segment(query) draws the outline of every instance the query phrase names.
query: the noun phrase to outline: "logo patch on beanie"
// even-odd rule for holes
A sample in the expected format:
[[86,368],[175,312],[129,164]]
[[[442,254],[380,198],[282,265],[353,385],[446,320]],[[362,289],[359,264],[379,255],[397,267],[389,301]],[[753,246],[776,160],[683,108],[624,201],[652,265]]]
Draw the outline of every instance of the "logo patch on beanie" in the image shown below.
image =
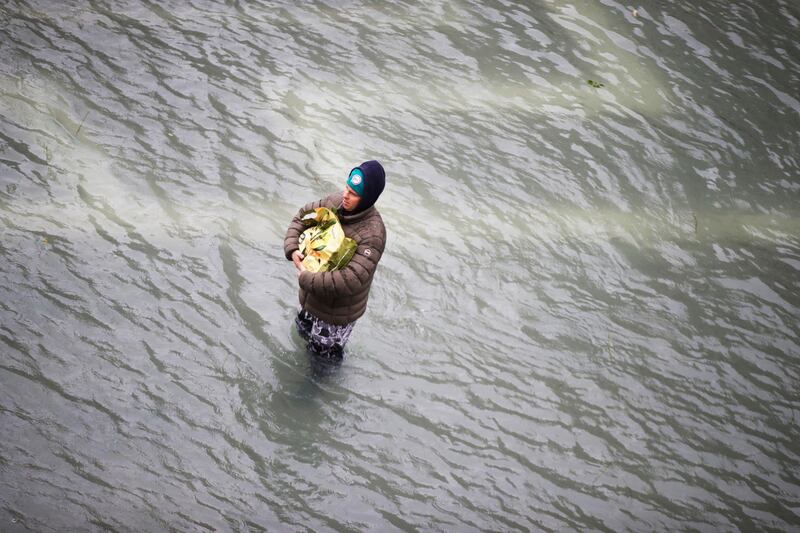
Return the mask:
[[351,172],[348,178],[347,183],[351,188],[355,194],[359,196],[363,196],[364,192],[365,184],[366,180],[362,172],[359,168],[354,168]]

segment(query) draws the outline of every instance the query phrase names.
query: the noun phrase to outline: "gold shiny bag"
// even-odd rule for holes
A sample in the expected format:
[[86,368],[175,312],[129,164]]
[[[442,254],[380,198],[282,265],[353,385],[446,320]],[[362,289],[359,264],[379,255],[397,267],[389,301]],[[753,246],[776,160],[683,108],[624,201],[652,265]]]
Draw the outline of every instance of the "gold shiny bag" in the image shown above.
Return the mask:
[[322,272],[338,270],[345,267],[356,251],[357,245],[355,241],[345,236],[344,231],[336,216],[335,212],[327,208],[321,207],[306,214],[301,218],[301,222],[308,227],[299,237],[299,250],[304,256],[302,263],[306,270],[313,272]]

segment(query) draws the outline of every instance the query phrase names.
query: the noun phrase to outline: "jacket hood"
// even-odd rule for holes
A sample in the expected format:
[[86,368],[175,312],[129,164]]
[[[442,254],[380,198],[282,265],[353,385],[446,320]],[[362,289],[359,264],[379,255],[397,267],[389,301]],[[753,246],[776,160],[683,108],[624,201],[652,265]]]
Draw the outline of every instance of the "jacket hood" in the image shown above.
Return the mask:
[[363,175],[364,192],[356,209],[350,212],[345,211],[346,214],[355,214],[366,210],[373,206],[384,189],[385,185],[385,173],[381,164],[376,160],[370,160],[362,163],[354,169],[360,170]]

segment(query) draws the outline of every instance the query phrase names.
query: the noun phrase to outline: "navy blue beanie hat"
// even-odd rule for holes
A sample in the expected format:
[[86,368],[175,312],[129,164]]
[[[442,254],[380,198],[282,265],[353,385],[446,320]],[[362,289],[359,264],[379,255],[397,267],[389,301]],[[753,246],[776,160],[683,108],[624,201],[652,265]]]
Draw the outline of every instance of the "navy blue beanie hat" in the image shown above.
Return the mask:
[[[384,189],[385,185],[385,173],[381,164],[375,160],[370,160],[362,163],[352,170],[359,170],[363,176],[363,193],[360,201],[357,207],[354,211],[355,213],[363,211],[373,206]],[[353,171],[350,172],[352,177]]]

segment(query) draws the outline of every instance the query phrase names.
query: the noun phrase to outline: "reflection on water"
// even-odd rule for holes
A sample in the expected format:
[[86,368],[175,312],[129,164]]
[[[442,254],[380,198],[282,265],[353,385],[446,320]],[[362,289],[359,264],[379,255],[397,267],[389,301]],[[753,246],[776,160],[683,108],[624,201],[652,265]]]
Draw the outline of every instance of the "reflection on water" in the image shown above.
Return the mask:
[[[0,6],[0,422],[0,530],[499,530],[790,530],[799,524],[797,456],[800,368],[800,231],[797,133],[800,11],[787,1],[625,6],[615,2],[441,2],[413,5],[256,4],[91,2],[66,7],[42,0]],[[297,207],[339,188],[353,162],[376,157],[387,167],[388,186],[379,203],[389,236],[366,315],[357,323],[343,364],[327,366],[308,356],[292,325],[297,308],[296,278],[281,249],[284,232]]]

